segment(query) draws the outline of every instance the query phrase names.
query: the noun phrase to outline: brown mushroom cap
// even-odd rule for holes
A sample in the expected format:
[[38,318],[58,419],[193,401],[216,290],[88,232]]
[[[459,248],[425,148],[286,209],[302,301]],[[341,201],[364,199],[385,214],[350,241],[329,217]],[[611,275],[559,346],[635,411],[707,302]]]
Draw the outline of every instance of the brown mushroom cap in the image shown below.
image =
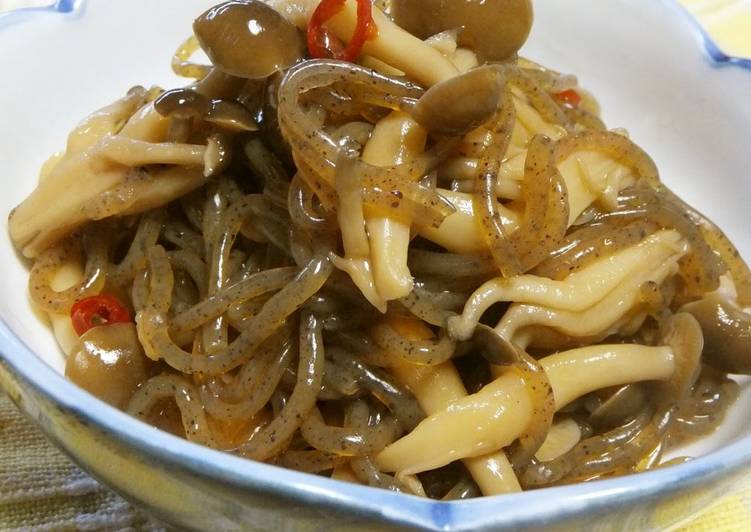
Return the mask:
[[243,78],[254,79],[267,77],[277,71],[286,69],[305,55],[304,41],[299,30],[268,5],[258,0],[231,0],[220,4],[208,10],[196,19],[193,26],[195,34],[201,46],[216,67],[228,74]]
[[189,88],[178,88],[163,93],[154,102],[155,110],[162,116],[182,119],[199,118],[218,126],[222,129],[233,133],[257,131],[258,127],[253,117],[247,109],[240,104],[234,101],[218,99],[211,100],[193,89]]
[[229,75],[218,68],[214,66],[205,77],[195,82],[192,86],[193,90],[205,96],[210,99],[235,99],[239,92],[249,80]]
[[505,85],[504,76],[497,67],[486,66],[473,69],[461,75],[449,79],[432,87],[420,98],[412,111],[413,118],[429,131],[440,134],[458,136],[463,135],[488,121],[498,110]]
[[255,131],[259,129],[253,117],[247,109],[238,103],[225,100],[214,100],[205,116],[205,120],[220,127],[223,130],[233,133],[237,133]]
[[482,60],[495,61],[506,60],[518,51],[527,39],[532,25],[533,13],[531,0],[392,0],[392,16],[396,23],[411,33],[423,39],[446,30],[461,28],[459,36],[459,44],[473,49]]
[[161,115],[166,117],[170,116],[183,119],[195,117],[201,117],[209,111],[211,104],[210,100],[201,94],[189,88],[179,88],[163,92],[155,101],[154,106],[155,110]]
[[138,339],[135,325],[131,323],[118,323],[93,328],[84,333],[72,350],[66,361],[65,375],[79,386],[92,394],[118,408],[123,408],[141,383],[150,377],[150,362],[146,359]]
[[716,294],[711,294],[700,300],[687,304],[681,310],[689,313],[695,317],[701,326],[705,339],[704,360],[713,367],[724,372],[742,374],[751,374],[751,315],[746,313],[731,302]]
[[492,328],[486,325],[480,323],[475,327],[472,338],[472,341],[481,355],[492,364],[497,365],[507,365],[515,363],[521,359],[522,355],[519,349],[511,342],[499,334]]
[[615,427],[630,419],[643,410],[646,400],[644,389],[639,383],[632,383],[620,387],[591,412],[589,420],[593,425],[600,427]]

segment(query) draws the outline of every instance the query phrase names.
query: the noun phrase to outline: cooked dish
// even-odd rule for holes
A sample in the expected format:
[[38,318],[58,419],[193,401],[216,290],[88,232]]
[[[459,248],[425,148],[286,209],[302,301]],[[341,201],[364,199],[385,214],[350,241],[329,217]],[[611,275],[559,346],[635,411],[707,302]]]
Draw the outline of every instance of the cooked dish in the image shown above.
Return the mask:
[[[117,102],[90,115],[69,135],[66,149],[43,165],[37,187],[9,216],[9,233],[18,250],[33,261],[28,285],[32,302],[46,313],[67,361],[66,376],[99,398],[159,428],[204,445],[252,459],[348,481],[446,500],[504,493],[642,471],[664,465],[666,451],[715,430],[739,391],[729,374],[751,374],[751,271],[720,229],[663,185],[652,159],[621,129],[606,129],[596,101],[575,79],[517,55],[533,24],[530,0],[470,0],[445,6],[443,0],[232,0],[215,6],[195,19],[194,35],[177,49],[172,69],[194,81],[178,89],[133,87]],[[191,60],[200,47],[212,64]]]

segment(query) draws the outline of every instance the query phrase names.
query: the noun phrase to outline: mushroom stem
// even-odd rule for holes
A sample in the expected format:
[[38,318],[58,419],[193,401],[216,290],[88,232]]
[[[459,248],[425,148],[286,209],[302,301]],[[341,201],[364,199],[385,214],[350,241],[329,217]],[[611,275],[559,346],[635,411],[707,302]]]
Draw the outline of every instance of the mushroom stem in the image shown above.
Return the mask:
[[[407,74],[409,78],[429,87],[457,75],[458,69],[438,51],[398,26],[379,9],[373,6],[373,19],[378,30],[377,36],[366,41],[363,47],[363,53],[374,57]],[[289,21],[304,29],[318,4],[319,0],[271,0],[267,2]],[[357,5],[355,0],[347,0],[342,10],[326,24],[335,36],[347,42],[354,33],[357,21]]]
[[[462,399],[468,395],[457,371],[452,362],[449,361],[437,366],[417,366],[403,362],[390,368],[400,382],[414,393],[423,409],[429,414],[438,412],[445,408],[450,402]],[[497,451],[483,456],[466,458],[462,461],[485,496],[504,493],[519,492],[521,488],[511,465],[503,451]]]
[[[508,446],[524,432],[532,416],[533,404],[523,378],[515,371],[508,371],[477,393],[452,402],[420,423],[413,431],[384,449],[376,458],[381,470],[412,474],[441,467],[454,460],[486,454]],[[584,394],[606,387],[647,380],[667,380],[675,371],[674,355],[669,347],[651,347],[619,344],[590,346],[552,355],[540,361],[552,386],[557,411]]]
[[[365,217],[371,245],[371,258],[376,288],[381,296],[387,301],[407,296],[413,288],[413,280],[407,265],[408,248],[410,241],[410,224],[387,217],[370,215]],[[363,161],[371,165],[387,166],[403,164],[415,159],[424,149],[426,138],[426,132],[407,115],[399,111],[395,111],[378,122],[363,152]]]
[[[460,400],[467,396],[467,391],[453,363],[448,361],[436,366],[419,366],[404,361],[396,356],[392,356],[393,360],[390,371],[403,386],[411,390],[426,413],[430,415],[443,410],[451,402]],[[462,461],[485,496],[522,491],[520,485],[509,461],[502,450],[481,456],[466,458]],[[392,324],[398,327],[400,333],[411,340],[427,340],[434,335],[423,323],[415,320],[401,320]]]

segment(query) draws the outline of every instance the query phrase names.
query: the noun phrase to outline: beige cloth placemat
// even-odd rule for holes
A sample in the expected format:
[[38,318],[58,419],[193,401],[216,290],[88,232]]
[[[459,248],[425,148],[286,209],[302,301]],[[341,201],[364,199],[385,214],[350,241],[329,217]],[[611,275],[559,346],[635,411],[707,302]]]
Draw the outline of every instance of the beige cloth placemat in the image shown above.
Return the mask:
[[127,530],[161,531],[165,528],[84,473],[50,443],[18,410],[6,395],[0,391],[0,530],[6,531]]

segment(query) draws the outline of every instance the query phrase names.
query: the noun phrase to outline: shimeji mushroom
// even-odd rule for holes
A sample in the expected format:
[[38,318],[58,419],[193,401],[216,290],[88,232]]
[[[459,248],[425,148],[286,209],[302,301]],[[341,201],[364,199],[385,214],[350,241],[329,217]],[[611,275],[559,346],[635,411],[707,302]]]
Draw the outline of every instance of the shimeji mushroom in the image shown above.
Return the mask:
[[196,19],[193,26],[195,34],[201,46],[216,67],[228,74],[242,78],[253,79],[265,78],[278,71],[286,69],[304,56],[304,41],[299,30],[276,11],[263,2],[255,0],[232,0],[213,7]]
[[65,373],[67,377],[84,389],[101,399],[119,408],[124,408],[133,394],[151,375],[150,362],[145,356],[138,340],[135,325],[131,323],[118,323],[91,328],[81,336],[72,349],[67,359]]
[[[377,462],[384,471],[396,471],[411,474],[436,468],[458,459],[482,455],[507,446],[519,437],[526,428],[533,413],[533,404],[523,378],[515,370],[511,369],[476,393],[454,401],[424,420],[410,433],[386,448],[377,457]],[[619,344],[590,346],[555,354],[542,359],[540,363],[547,374],[554,393],[556,409],[560,409],[582,395],[605,387],[647,380],[668,380],[675,374],[676,356],[670,346],[651,347],[638,345]],[[580,369],[584,367],[590,368],[585,372]]]
[[691,314],[696,318],[701,326],[705,340],[704,357],[708,364],[724,372],[748,374],[751,370],[751,315],[740,308],[731,301],[718,294],[713,293],[698,301],[685,305],[682,310]]
[[471,70],[433,86],[420,98],[412,111],[412,117],[421,125],[431,132],[444,135],[461,136],[485,123],[497,112],[505,86],[505,81],[500,70],[490,65]]
[[[453,460],[481,455],[507,446],[522,434],[532,418],[533,402],[524,380],[516,370],[509,370],[476,393],[453,401],[421,422],[414,431],[393,443],[376,457],[382,470],[416,473],[442,466]],[[551,355],[539,361],[546,373],[553,391],[556,410],[560,409],[586,393],[611,386],[643,381],[660,381],[650,385],[667,409],[685,397],[696,378],[703,345],[701,330],[695,319],[687,313],[679,313],[667,320],[662,331],[662,345],[653,347],[626,344],[589,346]]]
[[124,98],[92,114],[70,134],[65,153],[40,181],[35,190],[9,214],[8,226],[12,240],[25,256],[33,257],[86,222],[116,215],[135,214],[159,206],[200,186],[220,167],[223,160],[218,138],[209,137],[207,145],[166,142],[169,121],[154,111],[149,92],[140,87],[130,91]]
[[[365,42],[362,49],[363,54],[374,57],[384,63],[405,73],[410,78],[428,87],[456,75],[458,71],[452,62],[437,50],[396,24],[375,6],[372,11],[373,19],[378,30],[377,35]],[[319,4],[319,0],[268,0],[268,4],[301,29],[307,28],[308,21]],[[327,22],[327,27],[337,37],[345,41],[350,39],[355,29],[357,20],[357,6],[355,0],[346,0],[341,10]]]
[[[70,134],[65,153],[40,180],[37,187],[27,199],[11,212],[8,223],[11,238],[27,257],[33,257],[86,222],[116,215],[136,214],[164,204],[206,183],[207,179],[224,170],[232,156],[226,132],[253,131],[258,129],[251,115],[237,103],[220,100],[209,100],[200,93],[199,83],[194,90],[189,88],[165,93],[152,104],[149,92],[140,87],[130,91],[126,97],[92,114]],[[170,118],[176,120],[201,119],[215,131],[206,131],[205,144],[168,142]]]
[[445,30],[460,29],[458,43],[474,50],[482,60],[502,61],[514,55],[526,40],[531,28],[533,14],[531,0],[465,0],[460,2],[452,0],[392,0],[392,13],[396,23],[411,33],[421,38],[427,38]]

